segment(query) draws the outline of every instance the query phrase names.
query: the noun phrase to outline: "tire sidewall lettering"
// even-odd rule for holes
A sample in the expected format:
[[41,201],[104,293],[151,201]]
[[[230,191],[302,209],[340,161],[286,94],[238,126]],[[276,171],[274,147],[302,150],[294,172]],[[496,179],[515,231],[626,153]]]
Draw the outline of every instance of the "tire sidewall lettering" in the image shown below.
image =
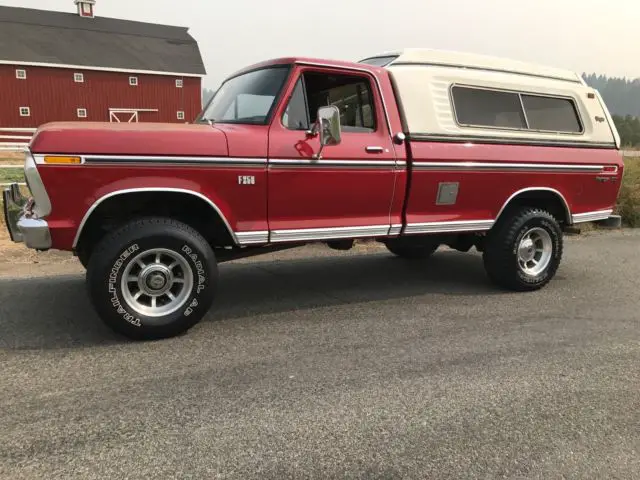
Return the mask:
[[[155,247],[150,245],[141,245],[139,241],[130,245],[121,252],[108,270],[107,287],[110,304],[118,316],[131,325],[138,328],[143,327],[145,323],[154,323],[150,320],[138,315],[121,299],[121,279],[124,268],[133,257],[143,251]],[[198,298],[207,289],[208,281],[207,269],[204,259],[204,255],[190,244],[183,243],[181,247],[166,247],[180,255],[190,263],[194,280],[194,284],[191,294],[180,311],[173,313],[186,317],[193,315],[195,310],[202,305]]]
[[142,326],[142,321],[137,317],[128,312],[122,305],[118,292],[118,288],[117,286],[120,272],[126,261],[129,258],[140,249],[138,244],[134,243],[121,252],[119,256],[114,263],[109,273],[108,282],[108,292],[110,297],[110,301],[112,306],[118,315],[122,317],[128,323],[138,328]]
[[206,288],[207,282],[207,278],[203,262],[193,248],[186,243],[181,249],[181,251],[187,259],[188,258],[193,264],[194,269],[193,273],[195,281],[194,286],[193,296],[186,309],[184,312],[184,316],[189,317],[199,305],[198,298],[197,298]]

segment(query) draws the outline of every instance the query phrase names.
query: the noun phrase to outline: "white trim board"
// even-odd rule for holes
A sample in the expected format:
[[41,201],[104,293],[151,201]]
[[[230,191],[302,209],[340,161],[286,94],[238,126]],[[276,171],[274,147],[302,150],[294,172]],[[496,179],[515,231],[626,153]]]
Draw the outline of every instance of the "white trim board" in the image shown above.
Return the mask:
[[61,64],[51,63],[29,62],[6,60],[0,60],[0,65],[28,66],[50,68],[57,68],[79,70],[83,70],[100,71],[122,73],[146,74],[151,75],[166,76],[187,77],[202,78],[207,74],[196,74],[176,72],[166,72],[146,70],[132,69],[116,68],[92,66]]

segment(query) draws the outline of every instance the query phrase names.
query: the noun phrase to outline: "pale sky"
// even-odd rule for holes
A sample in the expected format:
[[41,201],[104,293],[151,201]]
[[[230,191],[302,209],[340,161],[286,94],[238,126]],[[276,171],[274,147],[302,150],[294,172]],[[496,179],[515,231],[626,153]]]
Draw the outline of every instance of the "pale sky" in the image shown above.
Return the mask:
[[[640,77],[640,0],[394,0],[231,0],[97,0],[95,15],[189,27],[191,34],[199,43],[208,74],[204,82],[205,87],[213,88],[235,70],[259,61],[280,56],[304,56],[356,60],[381,52],[409,47],[422,47],[464,51],[509,57],[578,71],[595,72],[615,76]],[[75,12],[74,0],[0,0],[2,5]]]

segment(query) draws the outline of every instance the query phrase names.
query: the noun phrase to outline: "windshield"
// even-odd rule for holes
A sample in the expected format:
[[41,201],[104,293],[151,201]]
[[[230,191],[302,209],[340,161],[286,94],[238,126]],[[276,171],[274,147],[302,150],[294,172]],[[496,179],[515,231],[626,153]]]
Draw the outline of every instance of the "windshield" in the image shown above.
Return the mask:
[[272,109],[288,75],[289,65],[282,65],[249,72],[232,78],[225,82],[216,93],[205,109],[199,121],[210,121],[221,123],[267,124]]

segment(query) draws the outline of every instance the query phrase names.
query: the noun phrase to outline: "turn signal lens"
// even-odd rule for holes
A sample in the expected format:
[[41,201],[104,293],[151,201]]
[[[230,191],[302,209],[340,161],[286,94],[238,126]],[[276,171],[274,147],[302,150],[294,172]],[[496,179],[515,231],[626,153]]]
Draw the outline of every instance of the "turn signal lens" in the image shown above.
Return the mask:
[[81,164],[81,157],[59,156],[45,156],[43,161],[47,164]]

